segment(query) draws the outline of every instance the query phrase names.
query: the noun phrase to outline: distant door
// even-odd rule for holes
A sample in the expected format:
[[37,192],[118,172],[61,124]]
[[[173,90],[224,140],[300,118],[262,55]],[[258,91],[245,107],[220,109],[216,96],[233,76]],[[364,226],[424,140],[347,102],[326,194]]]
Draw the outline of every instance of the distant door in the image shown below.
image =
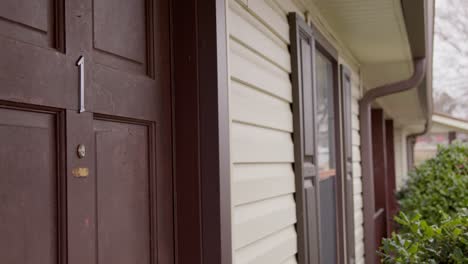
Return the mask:
[[169,8],[167,1],[153,0],[1,0],[0,6],[0,262],[8,264],[48,263],[173,263],[173,243],[170,100]]

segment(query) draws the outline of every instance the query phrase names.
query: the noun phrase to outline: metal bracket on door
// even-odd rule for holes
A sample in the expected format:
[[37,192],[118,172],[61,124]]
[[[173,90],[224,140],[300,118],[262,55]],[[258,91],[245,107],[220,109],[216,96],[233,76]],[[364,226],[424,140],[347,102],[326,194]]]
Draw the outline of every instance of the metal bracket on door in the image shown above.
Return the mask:
[[80,102],[79,113],[81,113],[85,111],[84,100],[84,56],[80,56],[79,60],[77,61],[76,65],[79,66],[79,72],[80,76],[79,80],[80,92]]

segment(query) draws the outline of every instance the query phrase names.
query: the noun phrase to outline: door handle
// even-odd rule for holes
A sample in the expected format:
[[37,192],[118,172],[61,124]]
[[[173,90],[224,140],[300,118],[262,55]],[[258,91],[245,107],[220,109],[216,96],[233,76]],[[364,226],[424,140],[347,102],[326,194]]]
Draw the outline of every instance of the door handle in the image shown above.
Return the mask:
[[79,68],[79,76],[80,96],[79,111],[77,112],[81,113],[85,111],[84,92],[84,68],[85,64],[84,60],[84,56],[80,56],[76,64]]

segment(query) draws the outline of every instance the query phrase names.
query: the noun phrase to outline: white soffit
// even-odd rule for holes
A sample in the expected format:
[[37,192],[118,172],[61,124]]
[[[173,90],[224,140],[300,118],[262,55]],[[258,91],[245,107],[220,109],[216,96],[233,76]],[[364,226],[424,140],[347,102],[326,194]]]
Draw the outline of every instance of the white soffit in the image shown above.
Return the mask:
[[[404,17],[401,0],[309,0],[320,12],[354,56],[359,61],[363,82],[364,89],[371,89],[378,86],[409,78],[413,72],[413,65],[411,49]],[[379,99],[378,103],[393,120],[400,126],[414,126],[409,130],[421,131],[425,123],[425,117],[422,111],[419,95],[416,89]]]
[[[411,53],[400,0],[310,0],[320,11],[361,64],[375,64],[405,62],[411,62]],[[411,63],[408,68],[411,75]]]

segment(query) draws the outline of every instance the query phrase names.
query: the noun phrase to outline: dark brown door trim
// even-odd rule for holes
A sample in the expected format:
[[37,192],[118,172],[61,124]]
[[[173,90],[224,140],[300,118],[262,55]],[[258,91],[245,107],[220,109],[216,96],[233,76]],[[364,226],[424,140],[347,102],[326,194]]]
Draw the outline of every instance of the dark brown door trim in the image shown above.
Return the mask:
[[232,263],[231,228],[230,175],[228,97],[226,12],[225,0],[173,0],[171,14],[172,50],[173,64],[172,71],[173,85],[174,171],[175,179],[176,263],[211,264],[228,264]]

